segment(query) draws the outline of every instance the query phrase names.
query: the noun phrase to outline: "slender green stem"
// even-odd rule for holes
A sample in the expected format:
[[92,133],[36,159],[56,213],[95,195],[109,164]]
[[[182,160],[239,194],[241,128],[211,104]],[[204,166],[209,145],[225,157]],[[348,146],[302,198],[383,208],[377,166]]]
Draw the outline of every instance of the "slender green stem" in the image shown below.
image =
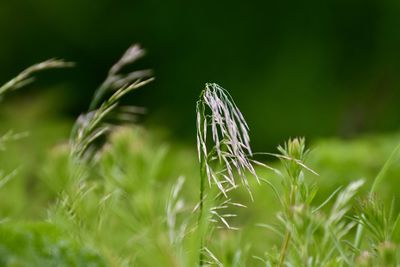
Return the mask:
[[[286,231],[283,243],[281,249],[281,251],[278,265],[276,266],[280,267],[283,266],[287,253],[291,237],[291,233],[290,229],[286,229]],[[291,191],[289,197],[289,205],[287,208],[287,214],[291,221],[292,217],[292,212],[291,210],[294,205],[295,205],[296,201],[296,188],[298,188],[294,185],[291,186]]]
[[286,230],[284,241],[282,245],[279,261],[278,265],[276,266],[281,267],[283,265],[286,255],[288,248],[289,243],[291,238],[291,234],[289,230]]
[[198,224],[200,236],[200,245],[199,262],[199,266],[201,267],[203,262],[203,255],[204,239],[202,235],[202,222],[204,210],[204,200],[205,182],[207,178],[206,176],[206,172],[205,168],[206,168],[205,164],[205,160],[202,158],[200,161],[200,182],[199,209]]

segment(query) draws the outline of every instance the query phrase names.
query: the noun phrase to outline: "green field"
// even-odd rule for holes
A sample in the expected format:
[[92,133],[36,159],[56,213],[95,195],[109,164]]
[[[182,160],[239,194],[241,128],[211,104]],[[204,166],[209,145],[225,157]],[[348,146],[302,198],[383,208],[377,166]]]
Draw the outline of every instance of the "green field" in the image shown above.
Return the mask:
[[[34,97],[24,96],[23,88],[37,72],[45,69],[71,67],[71,63],[55,60],[33,66],[0,88],[1,103],[0,116],[0,266],[270,266],[400,266],[400,218],[399,214],[400,134],[370,135],[347,140],[333,138],[316,140],[310,145],[301,137],[284,140],[272,151],[252,151],[246,123],[251,127],[251,121],[246,121],[228,91],[213,83],[206,83],[193,107],[193,113],[197,113],[197,121],[192,122],[197,131],[197,144],[179,143],[168,135],[168,129],[147,128],[135,121],[142,114],[140,109],[119,104],[127,94],[134,96],[136,90],[143,90],[152,80],[152,73],[145,71],[121,72],[143,54],[139,46],[133,46],[110,70],[104,82],[97,90],[90,105],[75,122],[52,114],[49,110],[57,109],[58,95],[44,94]],[[12,95],[17,88],[18,98]]]

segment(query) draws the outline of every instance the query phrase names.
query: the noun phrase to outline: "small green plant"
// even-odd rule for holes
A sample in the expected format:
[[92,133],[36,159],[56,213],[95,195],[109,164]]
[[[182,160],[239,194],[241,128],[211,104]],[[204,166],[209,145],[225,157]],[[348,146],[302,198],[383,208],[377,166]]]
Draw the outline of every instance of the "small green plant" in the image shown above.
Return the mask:
[[399,259],[399,247],[398,243],[400,240],[399,236],[400,232],[400,214],[395,215],[394,208],[394,200],[389,208],[380,200],[375,196],[371,195],[366,198],[359,201],[358,210],[355,219],[364,230],[368,233],[369,241],[368,239],[369,244],[368,248],[363,249],[363,252],[358,256],[357,260],[365,265],[376,266],[397,266]]

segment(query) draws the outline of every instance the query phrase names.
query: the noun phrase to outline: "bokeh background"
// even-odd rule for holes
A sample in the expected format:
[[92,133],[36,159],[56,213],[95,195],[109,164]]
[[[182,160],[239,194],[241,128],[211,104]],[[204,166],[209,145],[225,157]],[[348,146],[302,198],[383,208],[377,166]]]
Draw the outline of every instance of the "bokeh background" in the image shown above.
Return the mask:
[[[140,43],[149,53],[136,67],[153,68],[157,80],[146,88],[131,95],[128,102],[149,108],[142,120],[151,127],[167,128],[173,138],[194,142],[195,101],[205,82],[216,82],[230,91],[250,124],[254,146],[258,149],[268,150],[291,136],[301,135],[313,140],[320,137],[338,136],[347,138],[372,133],[383,133],[397,130],[400,120],[400,49],[400,2],[392,0],[375,1],[371,0],[279,1],[129,1],[27,0],[21,1],[1,0],[0,5],[0,81],[5,82],[24,68],[39,61],[54,57],[75,61],[78,65],[75,69],[54,71],[40,75],[37,83],[12,97],[19,106],[25,120],[35,125],[51,117],[63,118],[70,123],[81,112],[86,110],[93,92],[105,77],[108,69],[132,43]],[[40,121],[32,113],[31,105],[40,111]],[[9,115],[3,112],[3,118]]]

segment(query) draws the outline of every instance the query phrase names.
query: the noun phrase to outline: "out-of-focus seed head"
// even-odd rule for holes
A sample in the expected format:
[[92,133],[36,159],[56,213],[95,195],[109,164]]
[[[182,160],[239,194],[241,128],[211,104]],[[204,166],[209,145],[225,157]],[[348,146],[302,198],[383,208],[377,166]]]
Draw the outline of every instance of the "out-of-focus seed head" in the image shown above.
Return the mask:
[[283,146],[279,146],[278,149],[282,155],[281,159],[290,177],[294,178],[299,177],[303,167],[302,162],[304,162],[308,153],[306,149],[305,142],[305,138],[294,138],[288,140]]

